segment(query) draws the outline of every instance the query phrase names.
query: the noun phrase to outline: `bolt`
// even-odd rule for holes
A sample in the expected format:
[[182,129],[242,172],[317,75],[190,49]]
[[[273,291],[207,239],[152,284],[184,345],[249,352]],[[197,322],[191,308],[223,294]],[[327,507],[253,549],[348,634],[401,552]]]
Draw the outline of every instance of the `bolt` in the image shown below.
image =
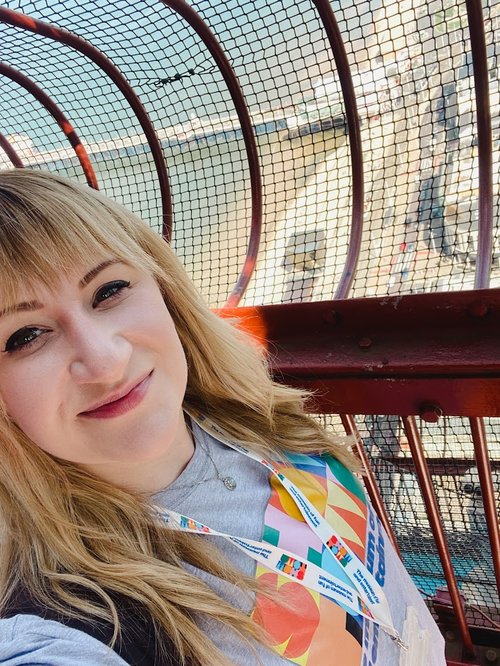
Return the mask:
[[468,313],[472,316],[476,318],[481,318],[485,316],[489,312],[489,308],[484,302],[480,301],[474,301],[468,308]]
[[425,403],[420,406],[419,412],[420,416],[425,422],[432,423],[438,423],[439,419],[443,414],[442,409],[438,405],[430,403]]
[[373,341],[368,337],[364,337],[359,340],[358,345],[361,349],[366,349],[371,347],[373,343]]
[[487,662],[493,663],[497,661],[498,657],[496,650],[492,649],[488,649],[485,653],[485,658]]
[[324,321],[330,324],[337,324],[340,320],[340,314],[335,310],[329,310],[324,313],[323,316]]

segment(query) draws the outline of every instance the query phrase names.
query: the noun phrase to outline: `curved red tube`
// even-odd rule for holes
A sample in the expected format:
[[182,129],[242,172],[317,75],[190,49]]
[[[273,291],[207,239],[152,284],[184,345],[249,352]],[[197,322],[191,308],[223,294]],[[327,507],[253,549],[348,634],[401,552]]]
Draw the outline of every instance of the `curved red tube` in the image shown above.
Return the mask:
[[122,74],[105,55],[86,41],[73,33],[43,22],[5,7],[0,7],[0,21],[15,27],[35,33],[65,44],[86,56],[105,72],[121,91],[133,110],[143,130],[149,145],[154,160],[158,175],[163,207],[163,234],[166,240],[170,240],[173,218],[171,196],[168,175],[160,143],[158,139],[153,125],[143,105]]
[[258,150],[253,131],[253,127],[244,96],[236,76],[218,41],[207,25],[195,10],[183,0],[161,0],[168,6],[184,18],[200,37],[211,54],[219,68],[227,86],[234,104],[238,116],[248,158],[250,175],[252,204],[251,231],[245,261],[237,282],[226,303],[226,307],[234,307],[238,305],[249,283],[255,267],[260,241],[262,226],[262,183],[259,160]]
[[347,56],[340,31],[329,0],[313,0],[324,26],[331,47],[338,72],[344,99],[351,156],[352,188],[352,223],[347,256],[342,275],[335,294],[335,299],[342,299],[347,298],[353,282],[360,253],[363,227],[364,193],[363,165],[361,135],[357,106],[353,83]]
[[6,154],[9,159],[14,167],[19,168],[23,168],[24,164],[12,145],[2,133],[0,133],[0,146]]
[[473,0],[466,0],[470,37],[476,101],[479,161],[479,223],[478,246],[475,279],[475,289],[489,288],[493,239],[493,195],[491,115],[489,103],[489,96],[487,55],[482,4]]
[[36,84],[29,78],[20,72],[5,63],[0,62],[0,74],[9,78],[24,88],[33,95],[52,116],[63,131],[73,148],[79,160],[87,180],[88,185],[95,189],[99,189],[96,177],[87,152],[71,124],[64,114],[54,101]]

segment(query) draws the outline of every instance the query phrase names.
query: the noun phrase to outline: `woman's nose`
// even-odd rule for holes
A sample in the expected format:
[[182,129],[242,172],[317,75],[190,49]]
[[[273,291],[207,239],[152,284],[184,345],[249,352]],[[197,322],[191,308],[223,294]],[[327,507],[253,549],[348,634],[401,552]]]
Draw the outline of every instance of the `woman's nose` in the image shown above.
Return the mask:
[[94,323],[90,325],[86,325],[84,330],[79,327],[69,338],[71,349],[70,373],[78,383],[112,383],[121,380],[126,373],[132,352],[132,345],[124,335],[101,323]]

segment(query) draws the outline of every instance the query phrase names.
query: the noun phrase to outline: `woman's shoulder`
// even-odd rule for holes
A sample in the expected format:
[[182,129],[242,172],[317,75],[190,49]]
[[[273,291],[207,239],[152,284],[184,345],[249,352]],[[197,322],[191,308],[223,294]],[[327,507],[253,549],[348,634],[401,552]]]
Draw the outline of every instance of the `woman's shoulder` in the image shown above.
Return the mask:
[[5,666],[31,666],[35,663],[39,666],[72,666],[77,663],[81,666],[93,666],[97,664],[105,666],[126,666],[126,662],[107,646],[84,632],[53,620],[48,620],[38,616],[26,614],[19,614],[5,619],[0,619],[0,665]]

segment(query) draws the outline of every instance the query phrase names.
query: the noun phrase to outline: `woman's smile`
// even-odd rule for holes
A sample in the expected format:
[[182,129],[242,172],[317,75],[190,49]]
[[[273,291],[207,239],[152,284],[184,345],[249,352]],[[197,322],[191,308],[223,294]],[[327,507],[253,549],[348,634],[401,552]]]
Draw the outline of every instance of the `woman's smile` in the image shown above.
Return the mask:
[[87,418],[111,418],[123,415],[141,404],[148,390],[154,372],[153,370],[137,381],[132,383],[132,388],[126,388],[118,393],[117,397],[109,396],[102,401],[98,405],[80,413],[79,416]]

